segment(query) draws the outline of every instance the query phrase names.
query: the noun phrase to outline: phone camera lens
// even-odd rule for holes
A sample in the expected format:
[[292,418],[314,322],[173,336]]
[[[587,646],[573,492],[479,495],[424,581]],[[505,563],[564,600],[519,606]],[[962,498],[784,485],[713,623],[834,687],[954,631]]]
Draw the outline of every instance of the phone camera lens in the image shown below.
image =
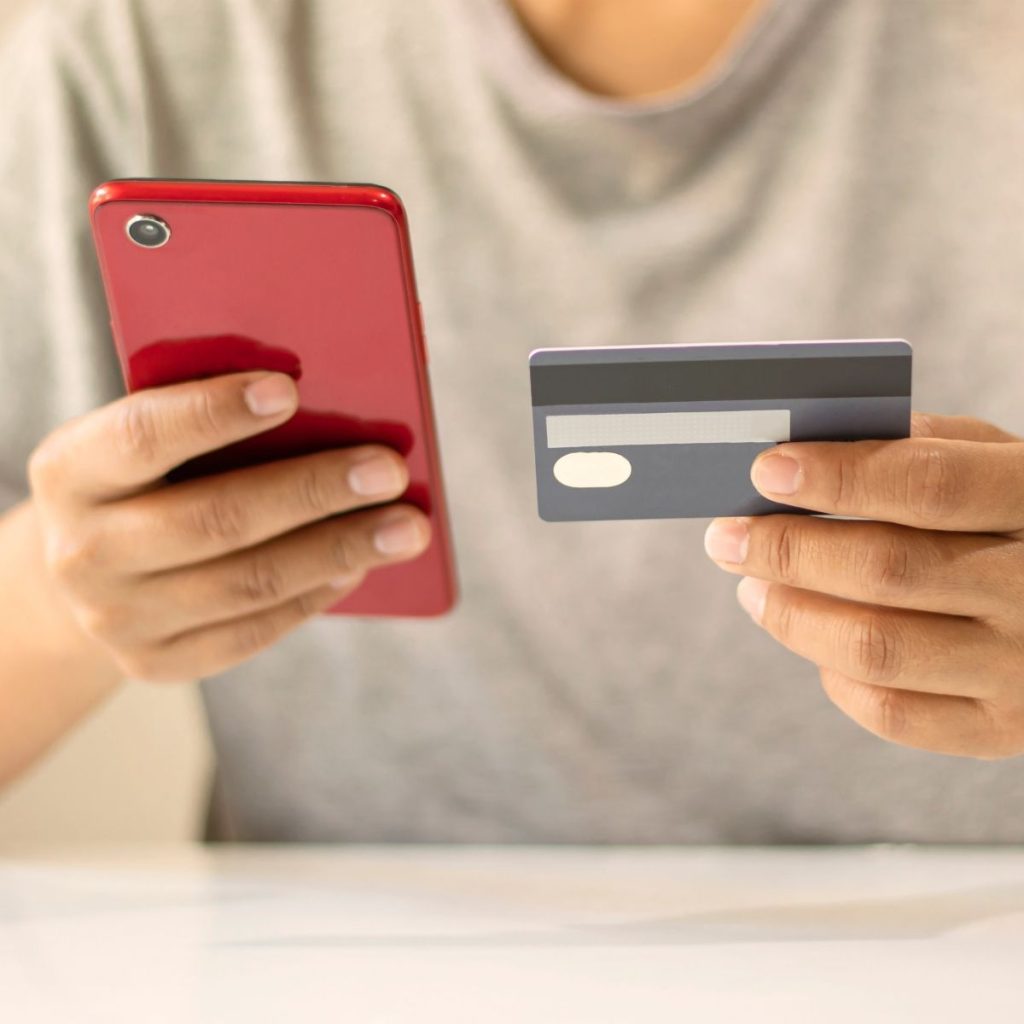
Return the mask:
[[133,243],[141,247],[150,249],[162,247],[169,241],[171,232],[167,223],[160,218],[149,214],[133,216],[127,223],[126,232]]

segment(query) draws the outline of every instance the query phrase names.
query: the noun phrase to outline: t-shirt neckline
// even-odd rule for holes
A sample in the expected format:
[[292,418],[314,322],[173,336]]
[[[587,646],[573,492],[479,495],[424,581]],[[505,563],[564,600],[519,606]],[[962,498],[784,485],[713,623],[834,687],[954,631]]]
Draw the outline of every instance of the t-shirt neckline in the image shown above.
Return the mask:
[[477,30],[479,44],[489,70],[520,103],[555,116],[586,115],[636,121],[698,109],[719,93],[742,87],[743,82],[753,78],[805,23],[812,7],[817,7],[823,0],[767,0],[766,8],[756,15],[730,43],[727,52],[711,70],[692,83],[665,94],[643,99],[621,99],[592,92],[553,65],[541,52],[506,0],[464,0]]

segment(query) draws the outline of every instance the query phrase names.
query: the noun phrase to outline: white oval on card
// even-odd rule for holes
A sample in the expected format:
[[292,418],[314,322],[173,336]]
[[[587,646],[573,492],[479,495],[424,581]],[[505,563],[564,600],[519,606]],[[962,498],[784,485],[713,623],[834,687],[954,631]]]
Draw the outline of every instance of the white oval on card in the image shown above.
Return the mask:
[[631,463],[621,454],[610,452],[574,452],[563,456],[556,461],[553,468],[554,477],[564,486],[576,488],[607,488],[619,486],[629,479],[632,471]]

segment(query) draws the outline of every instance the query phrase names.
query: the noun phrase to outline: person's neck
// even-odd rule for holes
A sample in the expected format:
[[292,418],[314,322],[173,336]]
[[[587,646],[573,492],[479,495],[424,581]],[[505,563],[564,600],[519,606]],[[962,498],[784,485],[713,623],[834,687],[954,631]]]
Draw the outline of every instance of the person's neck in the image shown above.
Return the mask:
[[591,92],[610,97],[636,99],[677,91],[711,74],[731,50],[736,39],[761,12],[768,0],[507,0],[540,50],[553,65]]

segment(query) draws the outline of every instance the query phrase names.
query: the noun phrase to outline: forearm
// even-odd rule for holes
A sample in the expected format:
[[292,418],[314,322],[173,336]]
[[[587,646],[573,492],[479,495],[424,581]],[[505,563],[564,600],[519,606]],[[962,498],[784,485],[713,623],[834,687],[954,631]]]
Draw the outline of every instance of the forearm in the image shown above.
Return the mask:
[[122,676],[110,656],[80,629],[64,599],[54,587],[44,565],[40,535],[32,505],[27,502],[13,508],[0,519],[0,727],[0,787],[33,762],[118,686]]

